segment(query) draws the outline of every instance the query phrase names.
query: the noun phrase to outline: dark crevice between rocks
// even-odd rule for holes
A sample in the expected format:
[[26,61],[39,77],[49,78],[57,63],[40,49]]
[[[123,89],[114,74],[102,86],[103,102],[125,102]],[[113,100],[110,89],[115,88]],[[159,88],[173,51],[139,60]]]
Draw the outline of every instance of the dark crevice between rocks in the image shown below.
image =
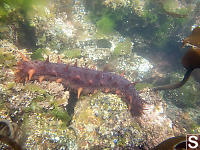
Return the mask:
[[38,48],[36,44],[37,40],[35,28],[29,25],[31,24],[25,19],[24,21],[18,20],[18,25],[20,26],[16,29],[18,40],[17,38],[16,44],[18,47],[19,48],[26,48],[32,51],[36,50]]
[[70,122],[69,120],[68,125],[70,125],[72,120],[72,118],[74,114],[74,109],[78,100],[77,94],[78,93],[73,90],[70,90],[69,95],[68,103],[66,107],[66,111],[67,111],[70,117]]

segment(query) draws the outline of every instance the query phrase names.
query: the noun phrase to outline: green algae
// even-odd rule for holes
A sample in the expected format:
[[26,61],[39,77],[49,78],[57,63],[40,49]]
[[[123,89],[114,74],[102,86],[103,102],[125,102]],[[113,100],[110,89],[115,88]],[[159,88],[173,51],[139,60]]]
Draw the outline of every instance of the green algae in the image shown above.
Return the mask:
[[13,43],[17,43],[20,48],[28,48],[28,50],[35,50],[37,47],[36,43],[37,39],[36,35],[35,28],[31,23],[31,19],[35,18],[36,13],[41,15],[43,13],[40,13],[46,9],[44,9],[45,3],[49,1],[47,0],[36,1],[32,0],[29,1],[25,0],[14,0],[16,1],[10,0],[2,0],[4,1],[0,1],[0,27],[6,25],[12,26],[11,30],[9,26],[9,32],[11,33],[5,32],[0,36],[3,37],[13,36],[9,38]]
[[36,92],[40,94],[45,94],[46,92],[47,91],[41,88],[39,88],[41,87],[36,84],[26,84],[25,87],[25,89],[31,92],[35,93]]
[[171,0],[167,0],[163,2],[163,8],[165,11],[170,13],[170,12],[172,13],[176,13],[178,15],[185,15],[189,13],[190,12],[190,8],[188,8],[180,7],[180,4],[178,4],[178,1]]
[[65,127],[67,123],[68,125],[71,120],[71,118],[67,111],[62,108],[63,107],[58,107],[58,106],[55,100],[54,101],[53,106],[54,106],[53,110],[49,110],[48,113],[49,113],[56,119],[63,121],[63,125],[61,125]]
[[42,49],[40,48],[36,50],[31,54],[31,59],[35,60],[39,60],[43,61],[44,59],[43,54],[47,53],[45,51],[45,49]]
[[80,58],[81,56],[81,49],[74,49],[70,50],[66,50],[64,53],[65,57],[68,58]]
[[[36,97],[32,99],[31,98],[31,102],[28,107],[24,108],[24,112],[29,113],[40,113],[44,112],[44,110],[42,106],[37,103],[42,101],[41,100],[41,98],[39,101],[38,97],[39,96]],[[44,96],[42,99],[43,100],[45,100]]]
[[96,24],[97,24],[97,28],[101,33],[105,34],[109,34],[113,32],[115,27],[115,23],[113,19],[112,19],[108,16],[104,15],[106,16],[103,16],[99,19],[101,20],[98,20]]
[[162,49],[166,46],[167,47],[169,43],[168,43],[171,39],[170,40],[170,35],[174,29],[172,27],[176,28],[175,27],[175,26],[180,27],[185,23],[187,22],[187,19],[183,18],[179,18],[167,17],[160,25],[158,29],[153,33],[153,37],[155,40],[153,42],[154,45]]
[[50,104],[53,108],[52,110],[48,110],[47,113],[51,114],[54,118],[60,120],[64,122],[66,124],[63,124],[64,127],[67,123],[68,125],[71,120],[71,117],[65,109],[59,106],[58,105],[58,100],[55,100],[53,97],[50,101],[51,104]]
[[67,112],[67,111],[62,109],[58,107],[55,107],[51,112],[51,113],[56,119],[61,120],[64,122],[68,122],[72,119],[71,118]]
[[[94,112],[89,108],[87,109],[80,114],[77,119],[77,122],[82,122],[87,123],[88,119],[88,115],[89,116]],[[86,118],[87,118],[87,119],[86,120]]]
[[17,20],[23,18],[23,19],[27,19],[27,17],[31,17],[33,16],[32,13],[35,12],[36,6],[40,6],[39,9],[38,10],[40,13],[43,8],[44,10],[44,7],[40,7],[45,5],[47,1],[45,0],[41,0],[40,2],[31,0],[30,1],[24,0],[14,0],[16,1],[10,0],[4,0],[0,2],[0,21],[5,23],[9,23]]
[[162,47],[166,45],[165,44],[169,41],[168,36],[170,36],[166,33],[170,33],[171,27],[173,23],[173,19],[166,19],[165,22],[160,25],[159,29],[154,32],[154,36],[155,40],[153,43],[158,47]]
[[178,6],[178,2],[173,0],[166,0],[165,2],[164,0],[163,7],[164,9],[170,11],[175,11],[175,10]]
[[39,96],[38,95],[35,99],[34,97],[31,103],[28,107],[24,108],[24,111],[28,113],[32,113],[34,112],[39,113],[45,116],[45,115],[49,114],[53,116],[56,119],[61,120],[66,123],[68,124],[70,122],[71,118],[67,112],[67,111],[62,108],[57,106],[56,100],[52,99],[54,97],[50,96],[52,100],[52,102],[49,102],[49,105],[53,105],[51,106],[55,107],[51,110],[45,111],[45,109],[43,109],[43,106],[39,105],[38,102],[41,102],[45,100],[51,101],[49,97]]
[[34,100],[38,102],[44,101],[45,100],[50,98],[45,95],[38,95],[32,100]]
[[11,54],[7,52],[4,52],[3,49],[0,49],[0,64],[4,66],[5,67],[13,67],[16,63],[16,61],[14,55]]
[[118,43],[114,49],[113,54],[112,52],[112,57],[115,58],[122,55],[126,55],[131,54],[132,47],[132,43],[130,38],[125,39],[123,42]]
[[16,83],[14,82],[6,82],[6,85],[4,89],[6,93],[6,94],[10,95],[14,93],[12,92],[16,90],[15,89]]
[[88,10],[89,8],[90,12],[89,16],[91,21],[96,24],[97,28],[97,30],[101,36],[101,33],[106,35],[111,34],[114,32],[118,22],[121,21],[128,13],[129,11],[130,10],[122,7],[120,7],[116,9],[112,9],[108,7],[106,7],[102,1],[96,0],[86,0],[86,5]]
[[142,10],[142,14],[141,17],[147,22],[151,24],[156,23],[157,22],[159,18],[158,14],[152,12],[148,10],[144,10],[143,12]]
[[124,147],[126,144],[126,137],[125,139],[126,135],[126,134],[122,136],[117,137],[119,138],[118,139],[117,145],[120,147]]
[[14,82],[7,82],[6,86],[6,90],[9,90],[16,86],[16,83]]
[[38,103],[33,101],[30,106],[31,113],[32,112],[38,112],[42,111],[42,108],[36,104]]

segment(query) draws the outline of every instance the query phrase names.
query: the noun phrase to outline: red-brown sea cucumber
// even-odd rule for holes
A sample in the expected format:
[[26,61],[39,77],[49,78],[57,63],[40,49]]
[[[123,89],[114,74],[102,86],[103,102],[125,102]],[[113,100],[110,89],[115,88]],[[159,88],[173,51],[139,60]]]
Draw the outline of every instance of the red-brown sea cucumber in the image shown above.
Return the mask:
[[24,55],[20,53],[22,60],[17,63],[17,69],[15,74],[16,76],[16,82],[23,82],[31,80],[38,80],[40,83],[43,80],[54,81],[59,82],[63,84],[65,88],[68,88],[78,90],[78,99],[81,93],[92,93],[97,90],[107,93],[107,92],[119,95],[126,103],[130,112],[132,116],[140,116],[143,112],[143,106],[144,102],[137,92],[133,84],[122,76],[109,72],[99,71],[86,68],[78,67],[76,65],[72,66],[68,64],[64,64],[60,62],[60,59],[58,59],[58,63],[50,63],[48,58],[46,61],[32,61],[27,59]]

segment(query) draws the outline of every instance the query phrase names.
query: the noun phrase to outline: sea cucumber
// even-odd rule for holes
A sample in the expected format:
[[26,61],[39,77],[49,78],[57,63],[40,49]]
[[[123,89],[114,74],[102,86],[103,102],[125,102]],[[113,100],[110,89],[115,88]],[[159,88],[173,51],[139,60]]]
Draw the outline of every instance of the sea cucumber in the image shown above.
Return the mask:
[[132,116],[141,116],[143,112],[144,101],[138,94],[134,86],[134,84],[129,81],[122,76],[110,72],[100,71],[95,70],[81,67],[77,67],[77,63],[74,65],[65,64],[61,63],[60,59],[58,59],[58,63],[50,63],[48,57],[46,61],[32,61],[27,59],[24,55],[20,53],[22,60],[17,63],[17,69],[15,73],[16,78],[16,82],[27,82],[30,80],[38,80],[40,83],[43,80],[54,81],[59,82],[63,84],[65,88],[73,89],[78,91],[78,99],[81,93],[86,93],[86,94],[95,92],[97,90],[101,91],[105,93],[111,93],[119,95],[126,103],[130,112]]

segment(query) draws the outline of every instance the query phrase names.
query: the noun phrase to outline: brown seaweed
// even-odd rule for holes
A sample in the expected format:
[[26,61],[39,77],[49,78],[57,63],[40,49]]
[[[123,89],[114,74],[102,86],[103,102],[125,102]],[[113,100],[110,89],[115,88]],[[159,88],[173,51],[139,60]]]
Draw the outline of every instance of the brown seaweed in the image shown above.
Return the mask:
[[191,34],[192,35],[190,35],[183,40],[183,47],[187,45],[188,44],[195,46],[200,48],[200,27],[198,26],[195,28],[194,28]]

